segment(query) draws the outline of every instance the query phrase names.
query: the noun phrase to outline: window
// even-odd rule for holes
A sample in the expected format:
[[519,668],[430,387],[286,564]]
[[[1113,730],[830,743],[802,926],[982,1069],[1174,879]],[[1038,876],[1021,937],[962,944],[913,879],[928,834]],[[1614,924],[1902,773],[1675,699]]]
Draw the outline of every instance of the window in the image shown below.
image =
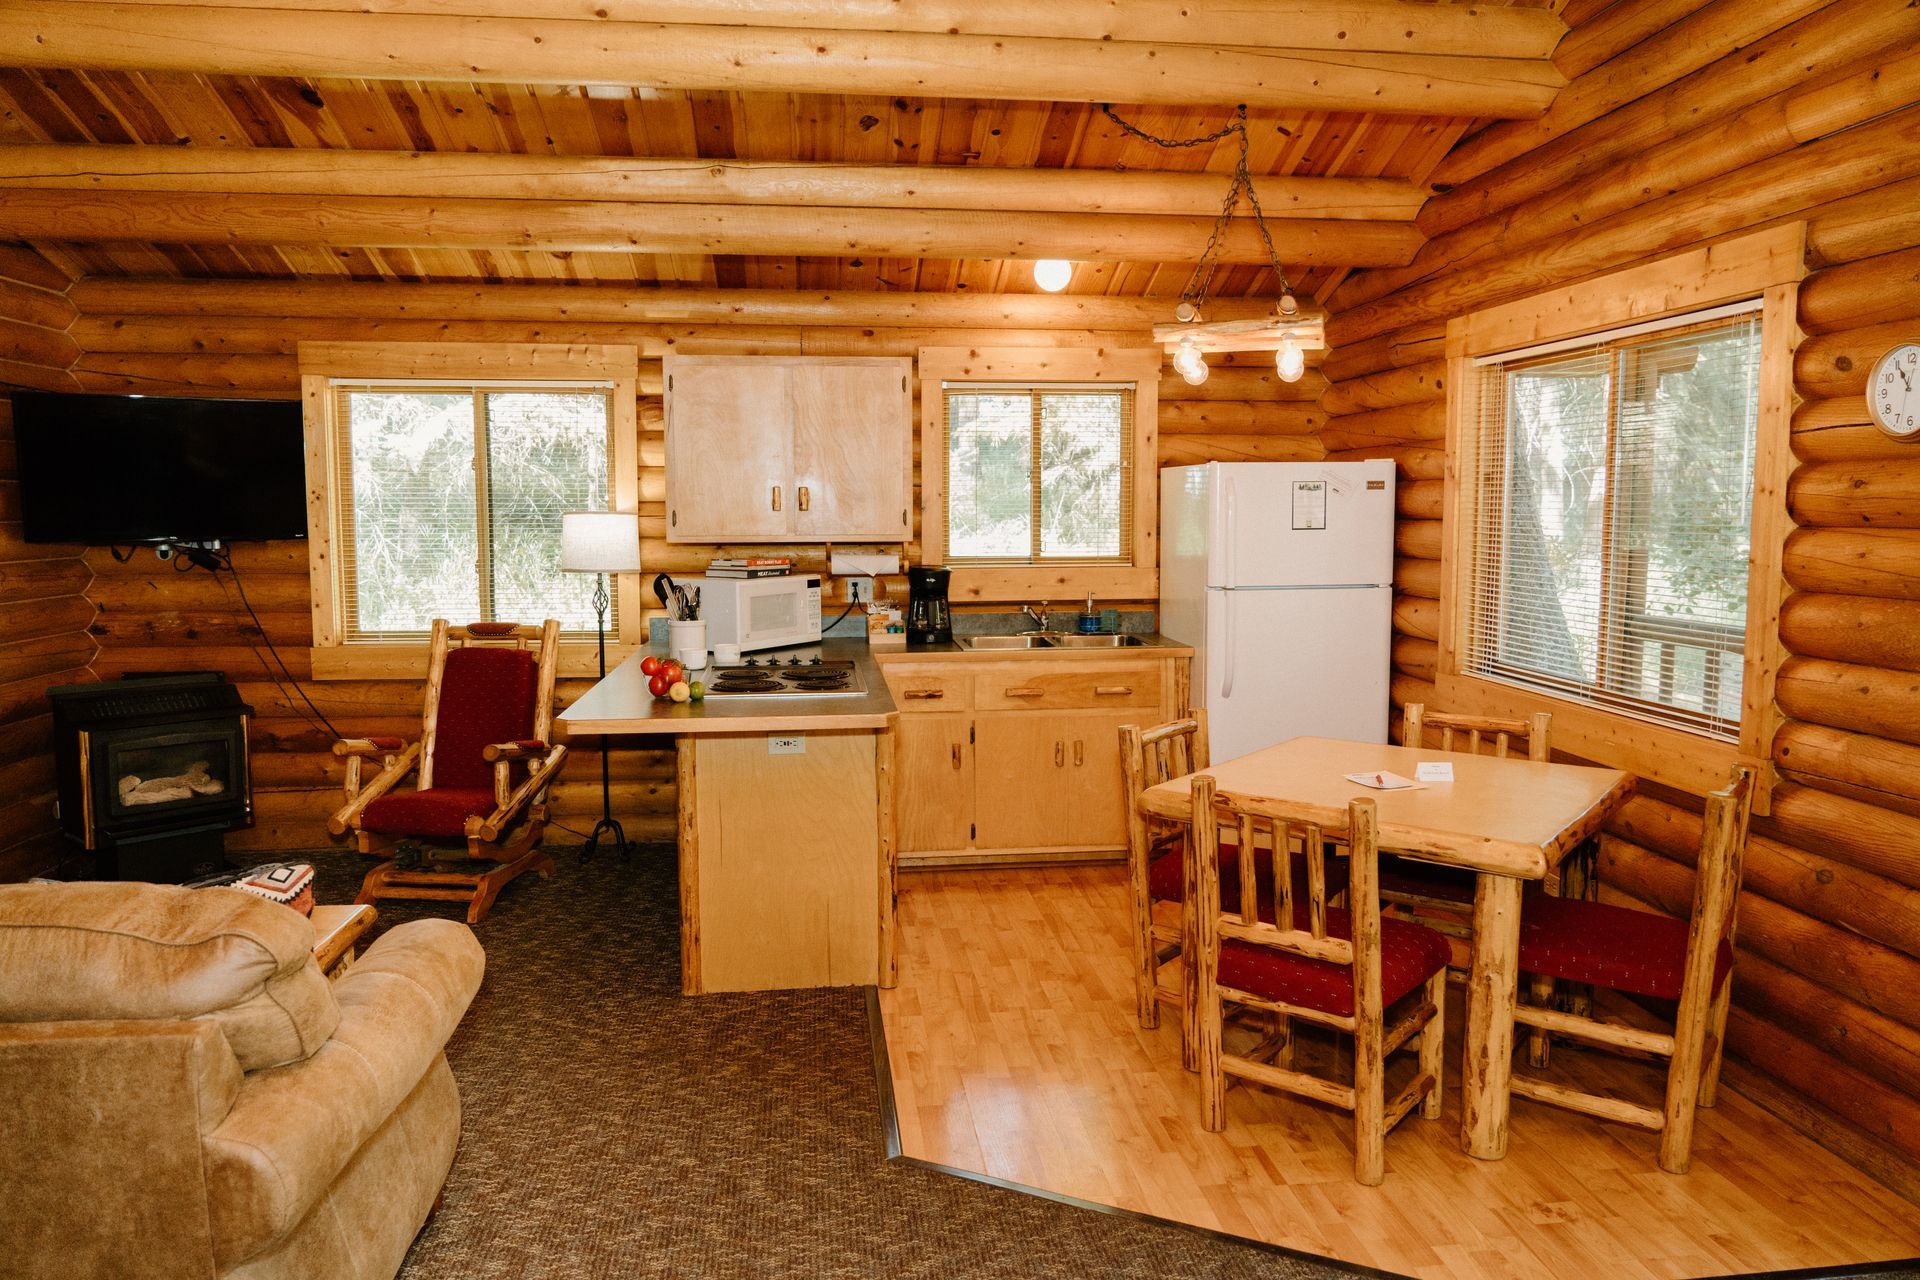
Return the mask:
[[943,384],[946,427],[946,558],[948,564],[1130,563],[1133,474],[1132,385],[1030,386],[950,383]]
[[1508,717],[1551,712],[1555,750],[1700,795],[1724,785],[1736,763],[1757,770],[1756,814],[1770,808],[1771,745],[1782,718],[1773,692],[1784,653],[1776,624],[1787,589],[1779,565],[1792,522],[1786,506],[1797,293],[1805,268],[1805,225],[1775,226],[1456,317],[1447,326],[1448,453],[1438,637],[1431,699],[1451,711]]
[[608,387],[451,387],[333,382],[338,474],[351,478],[340,490],[337,557],[341,565],[341,633],[348,642],[413,639],[429,634],[434,619],[528,621],[557,617],[565,634],[594,634],[593,577],[559,570],[560,516],[563,511],[606,509],[612,397]]
[[1157,449],[1158,381],[1163,355],[1159,348],[928,348],[920,349],[921,562],[951,567],[951,597],[958,601],[1062,601],[1093,596],[1112,601],[1148,601],[1157,596]]
[[1479,360],[1478,522],[1463,670],[1734,742],[1740,727],[1757,416],[1760,321],[1758,300],[1696,316]]
[[[307,434],[309,555],[316,678],[417,678],[432,620],[538,622],[550,617],[562,622],[561,674],[582,676],[595,670],[594,577],[559,570],[560,513],[571,510],[636,510],[639,496],[637,441],[638,350],[631,346],[423,343],[302,343],[299,348]],[[645,639],[638,575],[615,576],[607,642],[628,650]]]

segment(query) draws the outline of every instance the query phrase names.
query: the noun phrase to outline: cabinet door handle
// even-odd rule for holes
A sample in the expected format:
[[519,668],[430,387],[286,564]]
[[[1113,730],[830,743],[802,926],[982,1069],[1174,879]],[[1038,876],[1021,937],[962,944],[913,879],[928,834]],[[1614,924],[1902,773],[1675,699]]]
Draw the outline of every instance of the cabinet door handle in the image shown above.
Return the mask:
[[771,510],[777,512],[781,510],[781,492],[778,484],[771,487]]
[[1016,698],[1036,698],[1044,696],[1044,691],[1038,688],[1022,687],[1020,688],[1013,688],[1005,690],[1005,696]]
[[937,689],[910,689],[904,691],[903,695],[906,699],[935,700],[944,698],[944,691]]
[[1055,748],[1055,761],[1056,767],[1062,767],[1064,764],[1064,742],[1060,741],[1056,741]]
[[1077,767],[1084,765],[1084,744],[1082,740],[1076,740],[1074,744],[1074,762]]
[[960,770],[962,767],[960,744],[956,743],[951,745],[951,759],[952,767],[956,770]]
[[797,490],[798,509],[804,512],[810,510],[810,492],[808,486],[799,486]]
[[1094,691],[1097,696],[1127,696],[1133,694],[1133,688],[1129,686],[1097,686]]

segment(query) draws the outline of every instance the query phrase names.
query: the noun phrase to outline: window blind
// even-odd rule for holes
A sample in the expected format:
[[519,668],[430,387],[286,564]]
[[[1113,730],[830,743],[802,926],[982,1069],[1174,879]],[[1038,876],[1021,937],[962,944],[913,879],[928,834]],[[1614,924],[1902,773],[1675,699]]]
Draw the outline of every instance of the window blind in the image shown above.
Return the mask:
[[414,640],[430,632],[432,620],[536,622],[559,618],[565,635],[594,634],[593,575],[560,573],[560,513],[606,508],[612,413],[610,393],[604,386],[371,384],[336,381],[332,386],[336,484],[335,549],[344,638],[351,642]]
[[1133,384],[992,384],[944,383],[946,561],[950,564],[1131,565],[1134,460]]
[[1463,668],[1468,672],[1732,742],[1740,723],[1761,320],[1751,311],[1612,335],[1486,361],[1479,370],[1476,528]]

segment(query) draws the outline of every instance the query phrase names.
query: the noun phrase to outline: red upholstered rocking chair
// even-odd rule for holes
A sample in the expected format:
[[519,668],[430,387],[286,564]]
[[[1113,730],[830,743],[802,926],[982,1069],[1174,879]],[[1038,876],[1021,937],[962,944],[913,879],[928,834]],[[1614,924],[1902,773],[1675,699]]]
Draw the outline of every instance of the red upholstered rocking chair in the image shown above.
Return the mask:
[[[550,878],[556,865],[538,846],[548,815],[546,794],[568,752],[564,745],[549,745],[560,624],[550,618],[538,629],[510,623],[479,623],[452,629],[444,619],[433,623],[421,739],[410,745],[397,738],[348,739],[335,744],[333,753],[346,758],[346,804],[331,817],[328,829],[337,836],[351,831],[361,853],[375,853],[405,842],[465,842],[464,858],[498,864],[483,871],[402,865],[403,858],[386,861],[368,873],[356,901],[403,898],[467,901],[469,924],[481,921],[504,885],[529,869]],[[362,761],[380,758],[382,771],[362,787]],[[416,789],[396,792],[396,785],[417,769]]]

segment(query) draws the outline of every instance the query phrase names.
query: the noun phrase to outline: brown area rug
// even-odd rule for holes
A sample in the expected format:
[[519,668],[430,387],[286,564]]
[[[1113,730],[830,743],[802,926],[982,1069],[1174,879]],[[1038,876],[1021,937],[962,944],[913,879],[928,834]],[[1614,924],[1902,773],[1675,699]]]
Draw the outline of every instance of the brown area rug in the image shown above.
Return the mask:
[[[602,1277],[1201,1277],[1337,1277],[1379,1274],[1311,1260],[1144,1218],[1083,1208],[938,1172],[888,1154],[865,992],[855,989],[684,998],[679,994],[676,886],[672,848],[650,847],[625,865],[603,858],[582,868],[568,849],[554,881],[526,877],[508,888],[477,932],[488,953],[487,982],[447,1051],[464,1100],[463,1137],[441,1209],[416,1242],[401,1273],[405,1280],[584,1280]],[[368,862],[353,854],[331,851],[315,855],[320,901],[350,901]],[[427,914],[462,917],[451,904],[383,902],[379,928]]]

